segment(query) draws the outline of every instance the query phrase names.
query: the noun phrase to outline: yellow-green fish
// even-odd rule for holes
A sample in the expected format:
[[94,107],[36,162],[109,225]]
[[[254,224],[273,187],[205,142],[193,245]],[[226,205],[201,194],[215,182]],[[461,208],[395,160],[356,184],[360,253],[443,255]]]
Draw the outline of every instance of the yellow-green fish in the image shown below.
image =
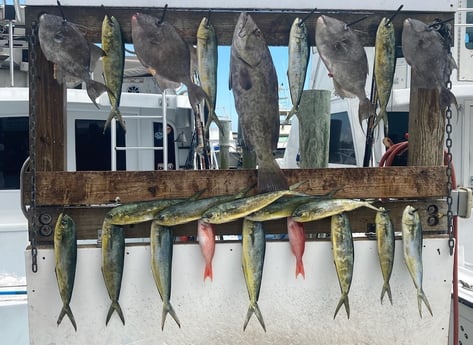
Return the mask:
[[263,318],[257,302],[258,302],[262,279],[265,254],[265,235],[262,223],[243,219],[242,238],[242,267],[245,280],[250,301],[250,303],[243,327],[244,331],[252,315],[254,312],[265,332],[266,330]]
[[301,196],[293,196],[283,197],[277,200],[265,207],[245,217],[246,219],[254,221],[263,221],[274,220],[283,218],[290,217],[295,209],[301,205],[317,197],[309,195],[303,195]]
[[307,27],[301,18],[297,17],[294,21],[291,27],[289,35],[288,52],[288,68],[287,73],[292,104],[292,107],[286,119],[287,123],[293,114],[297,113],[305,82],[308,63],[309,61],[309,48]]
[[122,280],[125,248],[125,243],[124,230],[122,226],[113,225],[106,221],[104,221],[102,228],[102,233],[101,237],[102,243],[102,273],[104,281],[111,303],[106,319],[106,326],[115,310],[118,314],[123,324],[125,324],[124,316],[122,310],[118,301],[120,294]]
[[217,82],[218,48],[216,32],[208,17],[204,17],[201,21],[197,31],[197,43],[196,47],[197,53],[197,59],[198,73],[201,87],[207,95],[206,102],[209,109],[209,117],[205,125],[206,131],[208,132],[211,122],[214,121],[219,128],[221,136],[226,134],[223,132],[223,128],[215,111],[217,91]]
[[124,130],[126,130],[123,118],[119,109],[122,87],[124,68],[124,47],[121,30],[118,20],[114,16],[110,16],[106,14],[102,23],[102,35],[101,39],[102,43],[102,48],[105,54],[102,58],[103,68],[103,75],[108,91],[107,91],[111,107],[110,113],[104,127],[104,132],[112,119],[112,118],[116,118],[119,122]]
[[382,207],[380,207],[375,219],[377,242],[377,247],[379,260],[384,281],[380,299],[383,303],[384,294],[387,292],[389,299],[392,305],[392,296],[389,282],[393,268],[395,248],[395,239],[393,226],[387,210]]
[[72,218],[66,214],[62,213],[59,216],[55,226],[54,237],[55,272],[59,291],[63,305],[57,321],[58,326],[62,321],[63,317],[67,314],[76,332],[77,330],[76,322],[69,304],[72,296],[76,269],[77,255],[77,237],[75,224]]
[[379,24],[376,35],[375,44],[375,51],[374,74],[380,108],[379,113],[376,119],[375,126],[382,118],[384,125],[384,135],[388,136],[388,121],[386,108],[389,100],[393,84],[396,61],[396,51],[395,32],[393,23],[387,18],[383,18]]
[[157,224],[165,226],[173,226],[190,222],[201,218],[204,212],[213,206],[237,199],[244,197],[245,195],[251,188],[246,188],[236,194],[217,196],[195,200],[192,199],[183,201],[169,206],[157,213],[154,220]]
[[202,220],[208,223],[215,224],[230,222],[237,219],[242,218],[263,208],[280,198],[287,195],[302,195],[304,194],[292,190],[306,181],[304,181],[293,186],[289,189],[263,193],[253,196],[251,196],[223,203],[212,207],[205,212],[202,216]]
[[362,201],[350,199],[315,199],[315,200],[307,202],[296,208],[292,214],[293,219],[298,222],[307,222],[326,218],[342,212],[346,212],[354,210],[361,207],[367,207],[376,211],[379,209],[371,205],[372,201]]
[[351,227],[350,226],[349,220],[345,213],[341,213],[332,216],[331,221],[331,238],[334,261],[342,295],[336,308],[334,315],[334,320],[342,305],[344,304],[348,319],[350,316],[350,309],[348,296],[353,276],[354,256],[354,251]]
[[420,316],[422,317],[421,302],[423,300],[431,315],[433,315],[429,302],[422,288],[423,273],[422,252],[422,229],[419,214],[415,208],[409,205],[404,210],[402,216],[402,232],[404,255],[404,260],[417,290],[418,308]]
[[162,318],[161,326],[163,331],[166,318],[168,313],[172,316],[176,323],[180,328],[180,322],[175,311],[170,302],[171,294],[171,278],[172,266],[173,244],[173,237],[171,228],[164,226],[162,226],[153,221],[151,225],[150,237],[151,257],[151,266],[154,279],[160,296],[163,303]]

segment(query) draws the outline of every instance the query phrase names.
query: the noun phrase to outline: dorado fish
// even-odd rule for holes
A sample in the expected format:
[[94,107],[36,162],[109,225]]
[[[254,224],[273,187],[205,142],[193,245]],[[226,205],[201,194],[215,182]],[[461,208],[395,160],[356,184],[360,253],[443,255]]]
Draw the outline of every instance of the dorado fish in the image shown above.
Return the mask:
[[433,315],[429,302],[422,288],[423,273],[422,252],[422,228],[418,211],[412,206],[408,205],[404,210],[402,216],[402,235],[403,241],[404,259],[417,291],[418,308],[420,316],[422,317],[421,302],[422,300],[424,302],[431,315]]
[[334,320],[342,305],[344,305],[349,320],[350,314],[350,309],[348,296],[353,276],[354,256],[354,249],[351,229],[349,220],[345,213],[341,213],[332,216],[331,221],[331,240],[332,244],[334,261],[342,295],[336,308],[334,315]]
[[172,228],[158,225],[156,222],[152,222],[150,234],[151,258],[151,266],[154,279],[160,296],[163,303],[162,318],[161,326],[163,331],[166,318],[168,313],[172,316],[176,323],[180,328],[180,322],[170,302],[171,294],[171,278],[172,266],[173,244]]
[[105,82],[109,89],[108,94],[111,107],[110,113],[104,127],[104,132],[112,119],[112,118],[116,118],[124,130],[126,130],[124,121],[121,113],[119,109],[122,87],[124,68],[124,47],[120,25],[118,21],[114,16],[110,16],[106,14],[102,24],[102,49],[104,50],[105,54],[102,59],[103,67],[103,74]]
[[205,222],[201,220],[198,220],[198,228],[197,235],[199,244],[205,261],[204,282],[207,277],[213,280],[212,262],[215,251],[215,233],[213,225]]
[[333,80],[335,91],[341,98],[350,97],[357,97],[359,100],[359,117],[360,125],[363,120],[368,118],[370,114],[370,100],[366,97],[365,88],[366,80],[368,72],[368,63],[366,54],[364,48],[355,32],[342,21],[322,14],[317,20],[315,38],[317,50],[329,73]]
[[295,209],[292,216],[295,221],[302,222],[307,222],[326,218],[342,212],[346,212],[354,210],[361,207],[366,207],[378,211],[378,209],[372,205],[372,201],[363,201],[348,199],[317,199],[303,204]]
[[383,18],[379,24],[376,35],[375,44],[375,51],[374,74],[380,108],[379,113],[376,119],[375,125],[377,125],[380,120],[383,120],[384,126],[384,135],[388,137],[388,121],[386,108],[389,100],[393,84],[396,61],[396,51],[395,32],[393,23],[387,18]]
[[251,17],[245,12],[241,12],[234,31],[231,50],[230,65],[230,87],[233,92],[237,112],[244,142],[248,150],[253,150],[256,154],[258,166],[258,192],[265,192],[288,189],[288,185],[285,176],[274,158],[273,153],[277,146],[280,123],[279,117],[278,86],[277,76],[269,50],[261,32]]
[[79,30],[75,24],[69,22],[58,16],[47,14],[42,14],[39,19],[38,37],[41,49],[47,60],[55,64],[55,77],[59,83],[67,82],[72,79],[85,81],[88,95],[94,105],[98,107],[96,100],[102,93],[108,91],[105,85],[91,79],[91,74],[98,59],[104,54],[103,50],[93,44],[88,42],[84,36]]
[[285,121],[288,122],[290,118],[293,114],[297,113],[302,94],[304,87],[309,59],[309,48],[307,28],[301,18],[296,18],[291,27],[289,35],[288,52],[288,68],[287,73],[292,104],[292,107]]
[[309,201],[313,200],[318,197],[307,195],[302,195],[300,196],[293,196],[283,197],[273,202],[267,206],[261,209],[246,216],[247,220],[258,221],[263,221],[274,220],[283,218],[290,217],[295,209],[301,205]]
[[118,301],[120,295],[123,271],[125,248],[125,243],[124,230],[122,226],[113,225],[106,221],[104,221],[102,228],[102,233],[101,237],[102,243],[102,273],[105,285],[111,301],[111,304],[106,317],[106,326],[115,310],[117,312],[123,324],[125,324],[124,316],[120,305]]
[[262,223],[260,222],[253,222],[245,219],[243,220],[242,237],[242,267],[245,280],[250,301],[250,303],[245,321],[244,320],[243,330],[245,330],[252,315],[255,314],[265,332],[266,330],[263,318],[257,302],[258,302],[262,279],[265,254],[265,235]]
[[70,305],[69,306],[72,295],[75,277],[77,256],[77,238],[75,224],[72,218],[66,214],[62,213],[59,216],[55,226],[54,237],[55,272],[59,291],[63,305],[57,321],[57,326],[61,323],[64,316],[68,316],[76,332],[77,330],[76,324]]
[[213,26],[208,17],[203,17],[197,31],[197,57],[198,73],[201,87],[208,96],[207,103],[209,111],[209,116],[205,127],[207,132],[208,132],[211,121],[214,121],[219,128],[221,135],[225,135],[223,128],[215,111],[217,91],[217,72],[218,60],[217,37]]
[[229,195],[223,195],[195,200],[188,200],[168,206],[155,215],[154,219],[157,224],[165,226],[173,226],[190,222],[201,218],[204,212],[213,206],[234,200],[244,197],[246,194],[252,187],[244,189],[238,193]]
[[457,66],[452,56],[451,51],[450,42],[437,31],[430,26],[416,19],[408,18],[404,20],[402,35],[402,49],[406,61],[411,67],[416,76],[413,80],[419,85],[413,85],[418,88],[435,89],[439,89],[440,99],[440,105],[442,109],[453,103],[457,104],[455,97],[446,87],[446,84],[449,79],[452,72]]
[[261,209],[282,197],[288,195],[302,195],[302,193],[291,190],[296,188],[306,181],[304,181],[291,186],[292,189],[281,190],[272,192],[263,193],[219,204],[210,208],[204,212],[201,218],[203,221],[213,224],[219,224],[233,221],[237,219],[242,218]]
[[288,216],[287,219],[287,226],[289,243],[291,248],[292,252],[296,258],[296,267],[295,274],[296,278],[300,273],[305,280],[305,274],[304,265],[302,259],[305,249],[305,241],[304,224],[299,222],[294,221],[292,217]]
[[392,305],[392,296],[389,282],[393,268],[395,247],[394,229],[388,212],[382,207],[380,207],[376,215],[375,222],[376,226],[377,246],[379,260],[384,281],[380,299],[383,303],[384,294],[387,292],[389,299]]
[[195,113],[200,113],[198,108],[200,103],[208,97],[202,89],[202,88],[191,81],[190,68],[190,53],[188,45],[174,27],[169,23],[161,20],[153,16],[141,13],[137,13],[132,16],[131,20],[132,38],[136,54],[141,63],[146,67],[153,76],[157,74],[163,78],[175,82],[183,83],[187,88],[190,103]]

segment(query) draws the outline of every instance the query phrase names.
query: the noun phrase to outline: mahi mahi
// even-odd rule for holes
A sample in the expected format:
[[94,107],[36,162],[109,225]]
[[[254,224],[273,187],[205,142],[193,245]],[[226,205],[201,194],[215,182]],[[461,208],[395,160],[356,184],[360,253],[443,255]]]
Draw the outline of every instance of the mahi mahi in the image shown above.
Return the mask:
[[354,256],[354,251],[352,234],[349,220],[345,213],[341,213],[332,216],[331,221],[331,240],[332,244],[334,261],[342,295],[336,308],[334,315],[334,320],[342,305],[344,304],[348,319],[350,316],[350,309],[348,296],[353,276]]
[[307,27],[301,18],[296,18],[291,27],[289,35],[288,54],[288,68],[287,73],[292,104],[292,107],[286,119],[287,123],[293,114],[297,113],[302,94],[304,87],[309,59],[309,45]]
[[266,332],[265,324],[257,302],[258,302],[262,279],[265,254],[265,235],[262,223],[260,222],[253,222],[244,218],[243,222],[242,235],[242,267],[250,302],[248,309],[247,315],[244,322],[243,330],[245,330],[250,319],[254,312],[264,331]]
[[288,189],[288,185],[285,176],[273,156],[273,152],[277,147],[280,126],[278,94],[278,83],[276,71],[268,48],[261,32],[252,18],[245,12],[241,12],[235,28],[232,41],[230,64],[230,87],[233,92],[241,130],[244,143],[248,149],[256,153],[258,168],[258,192],[265,192]]
[[151,255],[151,266],[154,279],[160,296],[163,303],[162,317],[161,326],[163,331],[168,312],[172,317],[180,328],[180,322],[175,311],[170,302],[171,294],[171,278],[172,266],[173,244],[173,237],[171,228],[164,226],[159,226],[156,222],[152,222],[151,225],[150,237]]
[[72,218],[66,214],[62,213],[59,216],[55,226],[54,237],[55,272],[59,291],[63,305],[57,321],[57,326],[61,323],[64,316],[68,316],[75,330],[77,331],[76,323],[71,309],[69,304],[72,296],[73,289],[76,270],[77,252],[77,237],[75,224]]
[[377,125],[381,119],[383,120],[384,126],[384,135],[388,137],[388,120],[386,108],[389,100],[393,84],[396,61],[396,51],[395,32],[393,23],[387,18],[383,18],[380,23],[377,30],[375,42],[375,52],[374,73],[377,92],[379,101],[380,109],[376,119],[375,125]]
[[392,296],[389,282],[392,272],[394,260],[395,244],[394,230],[388,211],[382,207],[380,207],[375,219],[377,242],[377,248],[380,265],[384,281],[380,299],[383,303],[384,294],[387,292],[389,299],[392,305]]
[[124,68],[124,47],[120,25],[118,21],[114,16],[110,16],[106,14],[102,24],[102,48],[106,54],[102,57],[103,69],[103,74],[107,87],[109,88],[108,95],[111,107],[111,110],[104,127],[104,131],[106,130],[112,118],[116,118],[124,130],[126,130],[124,121],[121,113],[119,109],[122,88]]
[[422,228],[418,211],[412,206],[408,205],[404,210],[402,216],[402,232],[404,255],[405,262],[417,291],[418,308],[420,316],[422,318],[421,302],[424,302],[431,315],[433,315],[429,302],[422,288],[423,274],[422,251]]
[[118,301],[120,295],[124,263],[125,243],[124,230],[122,226],[113,225],[105,220],[102,227],[102,273],[105,285],[111,301],[111,304],[106,319],[106,326],[115,310],[117,312],[123,324],[125,324],[124,316],[120,305]]

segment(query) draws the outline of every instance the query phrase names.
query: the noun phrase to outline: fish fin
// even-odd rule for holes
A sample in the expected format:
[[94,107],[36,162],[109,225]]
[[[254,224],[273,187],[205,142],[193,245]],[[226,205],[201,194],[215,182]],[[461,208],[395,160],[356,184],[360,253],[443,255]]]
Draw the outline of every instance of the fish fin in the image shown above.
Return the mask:
[[366,98],[362,100],[360,100],[359,104],[358,113],[359,123],[362,128],[362,121],[368,119],[370,115],[371,107],[370,101]]
[[349,305],[348,294],[344,293],[341,297],[335,311],[334,316],[334,320],[338,312],[342,305],[345,305],[345,307],[348,319],[349,319],[350,315],[350,310]]
[[99,108],[96,102],[96,100],[99,96],[105,92],[111,92],[108,87],[101,83],[93,80],[90,80],[86,82],[87,92],[89,97],[97,108]]
[[251,303],[248,309],[248,311],[244,322],[243,329],[244,332],[250,319],[254,312],[258,319],[264,331],[266,332],[266,329],[262,314],[256,301],[255,303]]
[[382,289],[381,294],[380,301],[381,299],[381,305],[383,302],[384,294],[387,292],[389,300],[390,300],[391,305],[393,305],[392,298],[392,296],[389,282],[385,282]]
[[72,311],[69,305],[63,305],[62,309],[60,313],[57,321],[57,325],[59,326],[64,316],[67,315],[71,322],[76,332],[77,330],[77,328],[74,316],[73,315]]
[[443,112],[445,108],[452,104],[455,105],[456,109],[458,109],[458,104],[455,95],[448,89],[444,87],[440,89],[440,103],[441,109]]
[[290,120],[293,115],[297,113],[297,109],[298,110],[296,106],[293,106],[289,112],[284,122],[286,124],[290,124]]
[[205,282],[206,278],[210,278],[211,281],[213,281],[213,273],[212,268],[212,264],[211,262],[207,264],[206,264],[204,272],[204,280]]
[[299,260],[297,260],[296,265],[296,279],[300,273],[305,280],[305,276],[304,265],[302,259],[302,258]]
[[243,67],[238,71],[240,71],[240,75],[238,80],[240,84],[240,87],[245,90],[248,90],[252,88],[252,82],[250,74],[248,71],[249,70],[245,67]]
[[162,320],[161,327],[162,325],[162,330],[164,329],[164,325],[168,312],[175,321],[179,327],[180,328],[181,327],[180,322],[175,311],[170,303],[165,303],[166,304],[163,304],[162,316]]
[[265,160],[264,164],[260,164],[258,171],[257,178],[257,189],[260,193],[280,190],[284,190],[288,189],[288,183],[286,178],[283,172],[280,168],[276,161],[272,158]]
[[205,130],[207,134],[209,130],[209,128],[212,122],[216,122],[215,123],[219,129],[220,133],[221,136],[225,136],[225,134],[223,126],[214,110],[213,109],[209,107],[211,109],[209,112],[209,116],[205,125]]
[[97,62],[102,56],[106,56],[106,54],[104,50],[92,43],[89,43],[90,55],[90,57],[89,70],[92,71],[95,69],[95,66]]
[[126,132],[125,122],[119,109],[117,108],[112,108],[106,121],[104,126],[103,133],[104,134],[112,119],[112,118],[116,118],[122,127],[125,132]]
[[113,301],[108,311],[108,313],[106,319],[106,324],[107,326],[114,311],[118,311],[117,312],[124,326],[125,324],[125,322],[123,313],[118,301],[115,301],[114,303]]
[[208,104],[210,104],[210,100],[208,96],[203,89],[199,86],[193,83],[187,83],[186,86],[188,90],[188,93],[189,101],[193,110],[195,113],[199,113],[198,105],[203,101],[205,100]]
[[418,292],[417,296],[418,302],[418,308],[421,319],[422,317],[421,306],[421,302],[423,301],[429,311],[432,317],[433,315],[429,302],[427,298],[427,297],[422,289],[419,289]]

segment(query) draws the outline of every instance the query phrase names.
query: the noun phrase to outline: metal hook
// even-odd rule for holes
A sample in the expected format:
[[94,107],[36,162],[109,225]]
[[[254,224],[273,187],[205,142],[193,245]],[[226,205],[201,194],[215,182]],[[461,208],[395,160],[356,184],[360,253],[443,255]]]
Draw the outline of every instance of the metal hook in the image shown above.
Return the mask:
[[316,8],[315,8],[303,18],[298,25],[301,26],[304,22],[305,21],[318,9]]
[[164,6],[162,15],[158,23],[160,24],[163,23],[165,16],[167,10],[168,4],[164,4],[166,5]]
[[360,22],[364,20],[369,17],[369,15],[365,15],[365,16],[350,23],[346,24],[345,25],[345,29],[346,31],[349,27],[350,26]]
[[390,18],[389,17],[385,24],[386,27],[390,25],[392,21],[395,17],[401,10],[403,7],[403,3],[394,13]]

